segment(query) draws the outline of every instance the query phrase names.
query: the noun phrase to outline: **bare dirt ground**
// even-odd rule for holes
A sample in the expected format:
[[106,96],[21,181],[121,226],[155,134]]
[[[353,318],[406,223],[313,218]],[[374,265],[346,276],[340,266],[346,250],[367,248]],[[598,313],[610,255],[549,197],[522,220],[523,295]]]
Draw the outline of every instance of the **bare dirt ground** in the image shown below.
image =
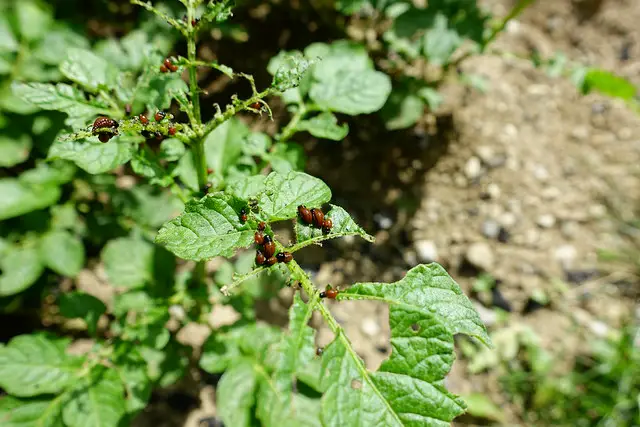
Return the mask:
[[[613,197],[627,207],[637,207],[640,190],[640,118],[621,103],[597,95],[581,96],[567,78],[551,78],[528,61],[495,54],[471,59],[463,65],[463,71],[481,76],[488,82],[485,94],[453,84],[445,88],[447,103],[438,113],[435,134],[423,127],[389,134],[373,117],[358,121],[340,148],[327,147],[326,141],[308,143],[309,172],[324,179],[334,190],[334,202],[346,206],[366,229],[376,233],[377,241],[373,247],[354,240],[308,249],[298,257],[320,286],[329,283],[343,287],[356,281],[398,281],[407,269],[420,262],[439,261],[473,298],[490,329],[530,327],[539,337],[542,347],[562,356],[568,370],[572,356],[586,345],[590,337],[607,335],[633,312],[639,290],[619,285],[625,277],[603,275],[597,255],[598,249],[619,247],[622,242],[606,203]],[[545,57],[561,51],[572,61],[613,70],[640,85],[640,3],[636,0],[540,0],[522,15],[497,42],[494,50],[528,55],[534,49]],[[368,366],[375,369],[390,352],[386,306],[361,302],[328,303]],[[456,393],[484,392],[506,412],[506,425],[523,425],[521,408],[510,406],[500,389],[496,372],[469,374],[466,360],[460,360],[446,381]],[[185,425],[194,426],[202,416],[215,414],[214,393],[210,386],[201,393],[202,407],[189,415]],[[472,293],[474,283],[481,272],[497,280],[497,287],[487,296]],[[505,15],[512,3],[508,0],[488,0],[483,3],[499,16]],[[318,322],[318,346],[326,345],[332,338],[331,333]],[[285,290],[280,301],[273,301],[271,312],[284,312],[290,294]],[[496,315],[495,307],[510,312],[506,322]]]

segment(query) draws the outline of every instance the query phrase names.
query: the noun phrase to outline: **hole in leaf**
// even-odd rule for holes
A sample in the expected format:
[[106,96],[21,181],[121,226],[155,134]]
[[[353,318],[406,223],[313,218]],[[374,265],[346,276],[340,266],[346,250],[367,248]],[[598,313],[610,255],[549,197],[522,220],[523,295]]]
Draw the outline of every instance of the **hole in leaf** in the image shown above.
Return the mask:
[[362,383],[361,381],[357,379],[353,379],[351,382],[351,388],[355,390],[358,390],[362,388]]
[[416,331],[416,333],[420,331],[420,327],[417,323],[413,323],[411,326],[411,328],[415,333]]

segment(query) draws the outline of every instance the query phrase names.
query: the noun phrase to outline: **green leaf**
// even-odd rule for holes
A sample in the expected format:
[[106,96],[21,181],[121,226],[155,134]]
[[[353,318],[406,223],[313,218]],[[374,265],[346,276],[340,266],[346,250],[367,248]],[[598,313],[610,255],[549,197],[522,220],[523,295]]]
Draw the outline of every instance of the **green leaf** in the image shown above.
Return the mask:
[[33,211],[42,209],[56,203],[60,196],[60,190],[58,186],[50,185],[32,185],[23,183],[16,179],[12,178],[0,179],[0,220],[16,217]]
[[45,110],[51,110],[64,112],[69,116],[65,123],[72,127],[79,128],[99,115],[104,114],[109,114],[110,110],[106,106],[99,104],[94,101],[87,101],[83,92],[69,85],[59,83],[56,85],[40,83],[23,83],[13,82],[11,86],[14,95],[26,102]]
[[391,91],[391,82],[389,77],[383,73],[373,70],[352,71],[346,70],[339,70],[334,76],[326,77],[319,81],[314,83],[310,91],[310,97],[321,107],[337,112],[353,115],[371,113],[380,109],[384,104]]
[[8,21],[8,16],[0,16],[0,52],[17,52],[19,47],[18,42],[14,34]]
[[294,392],[293,385],[296,379],[297,370],[302,369],[313,360],[315,353],[314,330],[307,325],[313,313],[313,307],[304,303],[299,294],[295,294],[293,304],[289,312],[289,331],[282,338],[278,346],[271,350],[274,361],[274,372],[271,381],[264,381],[261,386],[257,413],[263,424],[267,426],[319,425],[317,416],[312,424],[300,422],[305,417],[311,403],[300,399]]
[[152,381],[156,381],[160,387],[167,387],[173,384],[183,377],[189,364],[189,358],[186,354],[188,349],[184,346],[180,346],[175,341],[170,341],[167,346],[160,350],[148,347],[139,347],[138,350],[147,363],[148,367],[148,376]]
[[[426,58],[432,63],[436,65],[442,65],[448,63],[451,56],[463,41],[459,33],[455,29],[449,28],[447,17],[440,13],[437,13],[433,23],[433,27],[426,31],[423,38],[423,52]],[[412,13],[410,11],[406,13]]]
[[75,382],[77,374],[83,363],[83,359],[66,355],[63,347],[42,335],[21,335],[12,339],[6,347],[0,347],[0,385],[7,393],[20,397],[29,397],[44,394],[58,393]]
[[122,383],[114,370],[98,366],[91,375],[78,383],[73,391],[70,399],[63,408],[63,421],[69,427],[111,427],[118,426],[126,405]]
[[17,22],[21,36],[28,41],[34,41],[42,37],[48,30],[53,20],[50,10],[45,10],[39,3],[28,1],[20,1],[15,4],[16,8],[16,12]]
[[8,136],[0,136],[0,167],[11,167],[21,163],[28,159],[32,144],[31,138],[27,134],[23,134],[16,138],[12,138]]
[[476,392],[463,397],[468,406],[467,412],[472,416],[496,421],[504,425],[505,421],[505,415],[501,408],[494,403],[487,395]]
[[138,343],[142,346],[148,347],[159,350],[164,348],[168,343],[170,339],[170,332],[166,329],[166,324],[169,319],[168,306],[156,306],[148,307],[143,310],[136,313],[136,323],[129,323],[125,322],[122,336],[128,341]]
[[251,363],[239,359],[238,363],[225,372],[217,386],[217,407],[220,418],[224,421],[225,425],[239,427],[247,427],[251,426],[251,409],[255,402],[255,393],[257,385],[256,373]]
[[159,156],[160,158],[171,162],[179,160],[184,154],[186,150],[184,144],[179,140],[175,138],[169,138],[162,141],[160,145],[160,151]]
[[58,158],[72,161],[78,166],[89,173],[94,174],[98,174],[106,172],[128,162],[132,157],[136,150],[136,142],[143,142],[143,138],[138,136],[117,136],[106,143],[102,143],[94,140],[76,141],[57,141],[50,147],[48,158],[53,159]]
[[273,170],[281,174],[286,174],[292,171],[299,171],[304,169],[306,161],[306,157],[302,146],[298,144],[290,142],[278,143],[274,146],[272,151],[267,157],[271,164]]
[[174,218],[180,214],[184,208],[184,204],[172,193],[156,188],[149,186],[137,185],[128,192],[124,192],[114,195],[113,202],[122,212],[122,213],[141,225],[146,225],[154,228],[158,228],[167,221]]
[[408,307],[419,312],[432,313],[446,326],[451,334],[463,333],[475,337],[489,346],[491,341],[479,316],[472,304],[462,291],[458,285],[438,263],[432,263],[427,265],[420,265],[411,269],[404,278],[392,284],[380,283],[362,283],[356,284],[340,293],[341,297],[352,299],[373,299],[386,302],[392,306],[397,305]]
[[328,234],[324,234],[323,230],[304,223],[298,218],[295,224],[294,228],[297,244],[311,240],[315,242],[338,237],[353,235],[357,235],[370,242],[376,241],[374,237],[368,234],[359,226],[355,222],[345,210],[339,206],[334,205],[330,205],[331,207],[329,211],[325,213],[325,217],[332,220],[333,226]]
[[582,92],[585,94],[596,91],[608,96],[622,99],[628,101],[633,100],[639,90],[635,87],[631,82],[624,78],[604,70],[594,69],[589,69],[584,77],[582,85]]
[[61,416],[61,407],[63,402],[61,397],[50,399],[32,399],[24,400],[15,398],[11,396],[4,396],[0,401],[0,424],[4,427],[64,427]]
[[229,180],[226,191],[231,194],[242,199],[248,199],[256,195],[260,192],[264,190],[265,180],[266,182],[266,176],[262,175],[255,175],[251,176],[241,177]]
[[349,129],[347,124],[339,125],[336,116],[329,112],[324,112],[308,120],[302,120],[296,128],[302,131],[307,131],[315,137],[339,141],[345,138],[348,133]]
[[116,359],[116,370],[126,390],[126,409],[128,413],[136,413],[145,408],[151,396],[152,390],[152,384],[147,373],[147,365],[145,361],[139,353],[138,350],[127,345],[123,345],[123,352]]
[[121,354],[117,355],[115,362],[115,368],[126,390],[126,409],[128,413],[137,413],[146,407],[152,392],[152,384],[147,373],[147,366],[146,362],[139,353],[137,349],[127,344],[123,344],[117,351]]
[[117,77],[118,71],[113,65],[103,58],[95,54],[89,50],[77,48],[70,48],[67,52],[67,57],[60,65],[61,72],[70,80],[80,85],[88,91],[95,92],[102,88],[108,89],[114,86],[117,82]]
[[61,161],[45,162],[43,161],[38,163],[36,167],[28,170],[21,174],[19,178],[20,182],[27,185],[56,186],[70,182],[72,180],[77,169],[72,163],[65,161]]
[[331,199],[331,191],[327,185],[321,180],[302,172],[292,172],[285,175],[275,172],[270,173],[264,182],[264,189],[261,189],[257,194],[251,195],[258,198],[260,208],[270,222],[294,218],[297,216],[297,207],[300,205],[306,205],[309,207],[317,207],[327,202]]
[[26,247],[16,247],[9,249],[7,253],[0,258],[0,269],[2,273],[0,276],[0,296],[6,296],[18,293],[30,287],[40,276],[44,269],[38,249],[35,247],[24,246]]
[[98,321],[101,315],[106,312],[106,307],[104,303],[92,295],[80,292],[63,293],[59,299],[60,314],[67,318],[81,318],[86,321],[89,334],[95,336]]
[[232,118],[216,128],[205,138],[205,150],[207,161],[207,165],[219,174],[224,174],[226,170],[237,162],[241,155],[245,137],[249,134],[249,130],[246,125],[236,118]]
[[101,258],[105,266],[105,271],[109,280],[113,285],[131,288],[145,285],[153,280],[154,262],[154,245],[144,240],[133,238],[125,237],[111,240],[106,244],[101,254]]
[[322,382],[325,389],[322,400],[322,426],[366,426],[373,425],[396,426],[449,426],[452,419],[464,412],[465,403],[445,389],[443,380],[451,367],[454,357],[453,337],[444,324],[440,323],[435,315],[427,311],[421,311],[409,306],[390,305],[390,316],[392,352],[390,358],[383,363],[376,373],[368,373],[362,360],[356,355],[342,330],[335,339],[325,350],[322,357],[324,375]]
[[267,357],[267,351],[269,347],[280,340],[282,332],[279,328],[261,323],[255,323],[234,327],[227,333],[212,333],[205,342],[199,364],[201,368],[210,373],[221,373],[235,365],[237,360],[243,357],[254,359],[260,365],[264,365],[264,361]]
[[186,259],[200,261],[217,256],[231,257],[237,249],[249,246],[253,241],[253,231],[248,224],[240,222],[239,212],[247,204],[238,198],[220,193],[207,195],[199,201],[188,202],[183,213],[179,216],[163,225],[156,238],[156,242],[163,245],[170,251],[179,257]]
[[244,141],[243,149],[243,153],[250,156],[257,156],[261,157],[265,155],[272,144],[271,138],[267,134],[260,132],[252,132],[247,135]]
[[67,232],[63,231],[52,231],[44,235],[40,243],[40,255],[43,263],[57,273],[69,277],[75,277],[80,271],[84,265],[85,259],[84,247],[81,240]]
[[420,97],[411,93],[395,90],[391,94],[384,107],[381,112],[383,118],[385,122],[385,127],[390,130],[404,129],[413,125],[422,117],[424,110],[424,103]]
[[58,65],[62,59],[66,58],[70,48],[76,48],[89,49],[89,43],[87,39],[64,25],[59,25],[59,27],[52,29],[45,34],[43,38],[38,44],[34,51],[34,56],[40,61],[49,65]]
[[179,73],[169,73],[163,74],[158,71],[157,66],[149,69],[138,80],[134,94],[134,103],[140,103],[144,105],[148,111],[152,111],[163,110],[169,108],[173,98],[180,94],[187,92],[188,89],[186,84],[182,79]]

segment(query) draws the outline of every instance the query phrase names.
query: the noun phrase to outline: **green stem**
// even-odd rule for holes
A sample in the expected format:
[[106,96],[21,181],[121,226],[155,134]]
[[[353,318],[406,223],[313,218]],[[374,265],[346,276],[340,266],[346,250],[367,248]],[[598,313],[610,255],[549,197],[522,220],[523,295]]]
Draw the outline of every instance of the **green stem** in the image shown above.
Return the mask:
[[282,132],[279,138],[278,137],[279,142],[285,142],[290,139],[297,130],[297,125],[304,117],[309,111],[303,103],[296,113],[292,117],[289,123],[285,127]]

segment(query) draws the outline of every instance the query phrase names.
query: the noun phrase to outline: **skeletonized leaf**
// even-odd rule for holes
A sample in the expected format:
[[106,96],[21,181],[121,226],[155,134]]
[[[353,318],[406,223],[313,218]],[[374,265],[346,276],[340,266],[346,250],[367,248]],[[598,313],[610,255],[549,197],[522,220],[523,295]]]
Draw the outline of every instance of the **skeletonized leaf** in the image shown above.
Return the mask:
[[26,247],[13,248],[0,258],[0,266],[2,273],[0,276],[0,296],[12,295],[22,291],[32,285],[40,276],[44,269],[38,249],[35,247],[24,246]]
[[68,427],[109,427],[118,426],[121,418],[124,414],[125,404],[123,384],[114,370],[98,366],[90,376],[77,383],[71,395],[70,399],[63,408],[63,420]]
[[434,313],[442,323],[446,325],[451,334],[463,333],[472,336],[489,345],[491,341],[477,312],[469,300],[464,294],[457,283],[452,279],[442,266],[436,263],[425,265],[419,265],[408,271],[404,278],[394,283],[358,283],[340,293],[339,297],[354,299],[374,299],[388,303],[392,306],[399,305],[413,308],[415,310],[427,313]]
[[391,305],[389,319],[391,330],[392,353],[389,359],[383,363],[377,372],[371,373],[367,371],[362,360],[355,354],[342,330],[336,338],[325,350],[322,357],[324,375],[322,381],[326,391],[322,399],[322,410],[323,426],[340,426],[347,425],[356,427],[373,425],[396,426],[449,426],[452,419],[464,412],[465,407],[462,400],[448,392],[442,383],[453,362],[453,336],[445,325],[439,321],[436,315],[407,306]]
[[30,185],[13,178],[0,179],[0,220],[16,217],[37,210],[42,209],[56,203],[60,195],[60,188],[56,185]]
[[66,355],[63,348],[56,343],[42,335],[22,335],[12,339],[6,347],[0,347],[0,386],[6,391],[14,396],[25,397],[57,393],[74,383],[76,374],[81,367],[83,359]]
[[84,265],[85,257],[84,247],[80,239],[65,231],[53,231],[44,235],[40,243],[40,252],[43,263],[57,273],[65,276],[74,277],[78,274]]
[[309,240],[320,241],[332,238],[353,235],[358,235],[369,242],[373,242],[375,238],[367,233],[359,226],[355,222],[345,210],[339,206],[331,205],[331,209],[326,213],[325,217],[332,220],[333,226],[328,234],[324,234],[323,230],[304,223],[298,218],[294,227],[296,235],[297,243],[305,242]]
[[59,300],[60,314],[65,317],[70,318],[81,318],[86,321],[88,330],[91,335],[95,334],[99,317],[106,312],[106,307],[104,303],[92,295],[80,292],[65,293],[61,295]]
[[225,425],[239,427],[247,427],[251,425],[251,415],[250,411],[255,401],[255,391],[257,384],[256,374],[252,365],[249,361],[244,361],[238,360],[237,364],[233,366],[225,372],[217,386],[217,406],[219,409],[219,416],[224,421]]
[[179,216],[163,225],[156,238],[156,242],[163,245],[170,251],[181,258],[199,261],[209,259],[216,256],[232,256],[235,250],[249,246],[252,242],[254,233],[247,223],[242,223],[239,214],[241,209],[246,206],[245,202],[235,197],[220,193],[216,193],[205,197],[198,201],[190,201],[185,207],[185,211]]
[[89,91],[96,92],[100,87],[109,88],[115,85],[117,82],[118,69],[105,59],[95,54],[90,50],[78,48],[70,48],[67,52],[67,57],[60,65],[61,72],[70,80],[80,85]]
[[142,137],[135,137],[122,136],[114,138],[106,143],[91,140],[79,141],[58,141],[53,144],[49,150],[48,159],[58,158],[72,161],[79,167],[92,174],[100,174],[111,170],[120,165],[127,163],[132,157],[136,148],[135,143],[141,141]]
[[329,112],[324,112],[308,120],[304,120],[299,123],[297,127],[299,130],[306,131],[318,138],[322,138],[337,141],[344,139],[348,133],[349,129],[348,125],[345,123],[339,126],[336,116]]
[[62,399],[59,397],[51,399],[18,399],[11,396],[4,396],[0,401],[0,424],[4,427],[64,427],[62,422],[61,411]]

